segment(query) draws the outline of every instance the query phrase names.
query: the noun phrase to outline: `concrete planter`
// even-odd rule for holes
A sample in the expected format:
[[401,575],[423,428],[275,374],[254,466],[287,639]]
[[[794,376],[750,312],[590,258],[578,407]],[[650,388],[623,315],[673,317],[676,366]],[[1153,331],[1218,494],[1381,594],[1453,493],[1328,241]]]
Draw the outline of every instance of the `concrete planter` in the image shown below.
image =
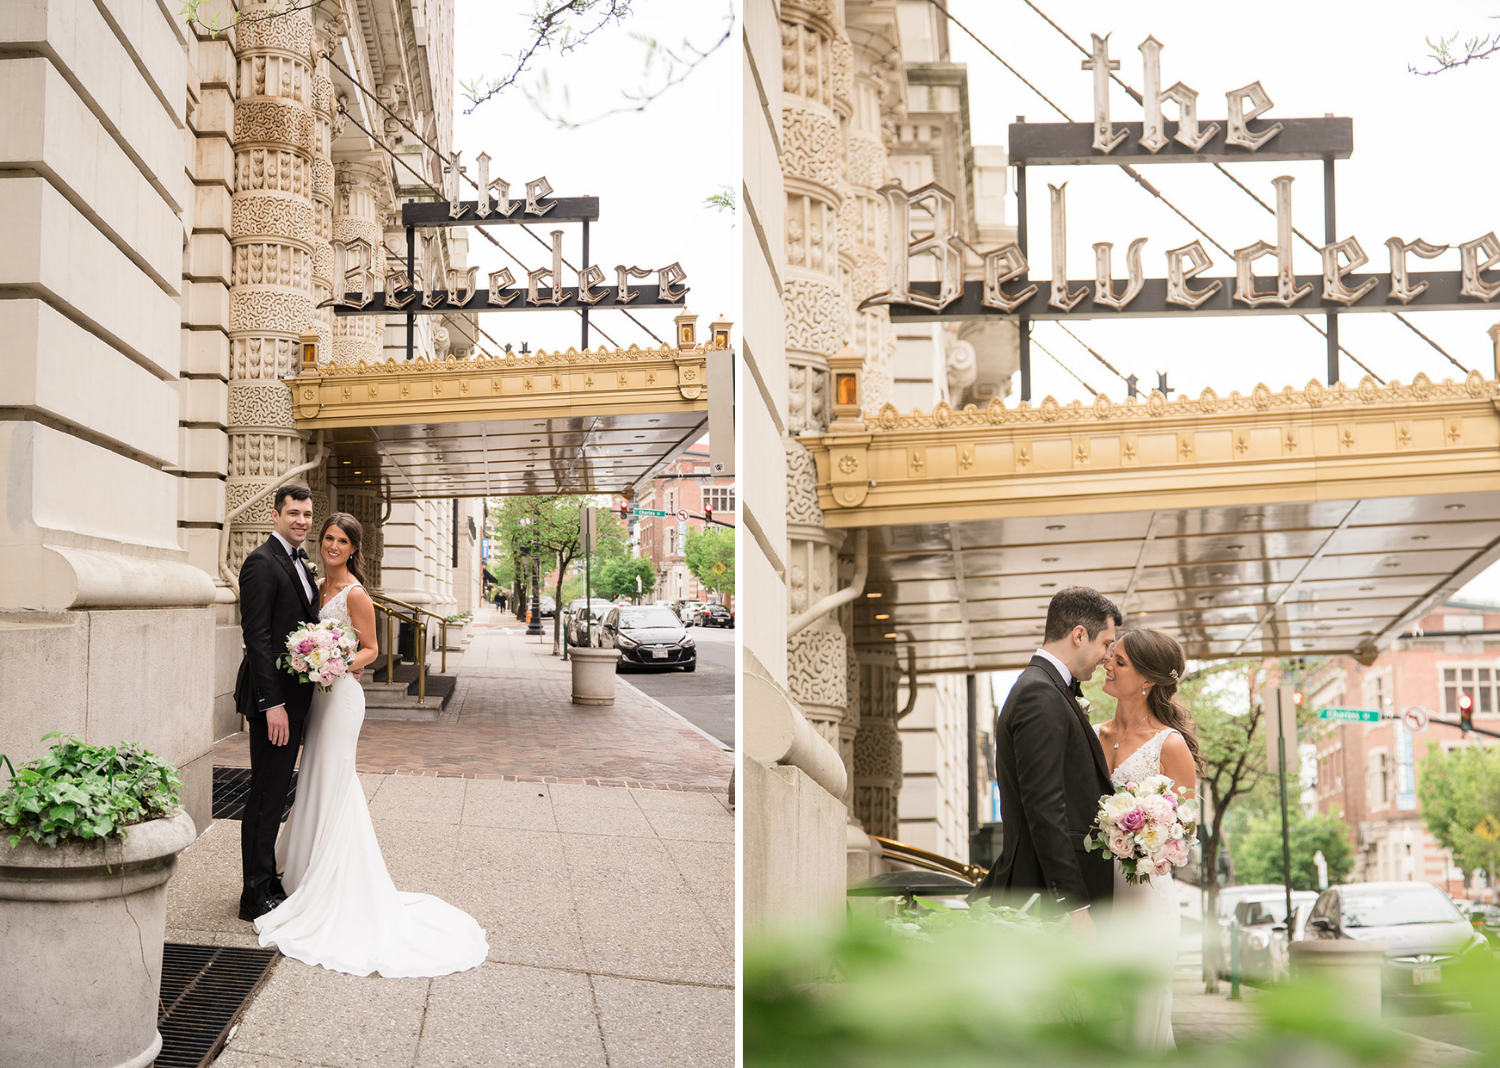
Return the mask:
[[569,659],[572,666],[572,703],[584,705],[613,705],[615,698],[616,667],[619,656],[618,650],[575,647],[569,650]]
[[1380,1018],[1382,1003],[1382,968],[1388,945],[1381,941],[1363,941],[1348,939],[1309,939],[1290,943],[1289,949],[1292,978],[1325,984],[1336,993],[1351,1016],[1378,1022]]
[[0,1064],[45,1068],[143,1068],[154,1060],[162,1046],[157,1021],[166,910],[166,885],[175,870],[177,854],[195,840],[197,830],[185,810],[173,816],[129,827],[124,838],[47,848],[24,838],[15,848],[0,836],[0,941],[4,954],[0,987]]

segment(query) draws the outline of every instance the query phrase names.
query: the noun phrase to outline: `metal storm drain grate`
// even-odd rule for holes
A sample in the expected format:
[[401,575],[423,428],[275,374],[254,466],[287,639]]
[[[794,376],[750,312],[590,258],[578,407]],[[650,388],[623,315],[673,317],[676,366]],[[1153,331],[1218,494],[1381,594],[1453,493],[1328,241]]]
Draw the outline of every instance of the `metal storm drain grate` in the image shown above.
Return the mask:
[[[213,786],[212,819],[241,819],[250,784],[251,768],[215,766],[213,770]],[[283,822],[294,803],[298,771],[293,770],[291,785],[282,815]]]
[[158,1025],[164,1043],[154,1063],[155,1068],[201,1068],[217,1056],[246,1005],[266,981],[279,954],[275,949],[237,948],[168,943],[164,945],[161,988],[161,1007]]

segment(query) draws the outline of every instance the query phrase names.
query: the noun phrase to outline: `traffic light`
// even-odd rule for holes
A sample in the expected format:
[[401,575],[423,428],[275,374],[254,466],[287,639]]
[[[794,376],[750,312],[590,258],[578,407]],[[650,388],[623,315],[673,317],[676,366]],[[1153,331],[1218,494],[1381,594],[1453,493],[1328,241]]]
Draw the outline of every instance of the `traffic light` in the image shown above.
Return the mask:
[[1304,702],[1304,694],[1299,691],[1293,692],[1293,704],[1300,708]]
[[1465,692],[1458,697],[1458,704],[1460,715],[1460,724],[1461,730],[1467,732],[1473,730],[1473,697]]
[[629,506],[627,502],[622,502],[620,506],[620,515],[622,522],[628,524],[629,516]]
[[711,504],[704,504],[704,519],[706,523],[713,523],[713,510]]

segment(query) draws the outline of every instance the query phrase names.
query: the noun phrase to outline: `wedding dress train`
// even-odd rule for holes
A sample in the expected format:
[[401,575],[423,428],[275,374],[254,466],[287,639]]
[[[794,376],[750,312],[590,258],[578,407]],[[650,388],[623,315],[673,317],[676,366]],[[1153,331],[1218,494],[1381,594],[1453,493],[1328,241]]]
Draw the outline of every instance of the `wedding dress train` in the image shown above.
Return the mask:
[[[1138,943],[1155,947],[1156,956],[1150,961],[1168,976],[1166,984],[1139,990],[1135,1006],[1136,1032],[1134,1037],[1137,1044],[1146,1049],[1165,1050],[1175,1049],[1171,1018],[1172,1002],[1171,973],[1175,967],[1181,927],[1180,906],[1172,875],[1151,875],[1148,881],[1135,885],[1130,885],[1116,859],[1112,920],[1129,930]],[[1161,773],[1160,757],[1163,745],[1173,730],[1164,729],[1119,764],[1110,777],[1117,789]]]
[[[489,949],[483,930],[470,915],[432,895],[397,891],[384,864],[355,765],[357,743],[364,716],[364,693],[358,681],[347,675],[313,697],[296,788],[296,801],[276,843],[276,859],[288,897],[281,905],[255,921],[261,946],[275,945],[286,957],[361,977],[376,972],[385,977],[432,977],[470,969],[485,961]],[[322,610],[320,618],[348,624],[347,597],[350,587],[336,594]]]

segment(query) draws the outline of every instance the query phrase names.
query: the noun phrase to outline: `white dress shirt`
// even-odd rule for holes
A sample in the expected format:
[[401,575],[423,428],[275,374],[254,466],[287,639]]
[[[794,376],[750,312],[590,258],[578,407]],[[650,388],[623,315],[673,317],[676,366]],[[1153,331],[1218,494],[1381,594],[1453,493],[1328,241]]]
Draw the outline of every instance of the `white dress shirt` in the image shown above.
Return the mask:
[[1071,687],[1073,682],[1073,677],[1069,669],[1055,656],[1043,648],[1039,648],[1034,655],[1043,657],[1049,661],[1058,669],[1062,676],[1065,685]]
[[273,529],[272,534],[281,545],[288,556],[292,558],[295,571],[299,577],[310,604],[316,607],[317,603],[317,595],[311,584],[306,567],[302,565],[302,561],[293,555],[293,546],[278,532]]

